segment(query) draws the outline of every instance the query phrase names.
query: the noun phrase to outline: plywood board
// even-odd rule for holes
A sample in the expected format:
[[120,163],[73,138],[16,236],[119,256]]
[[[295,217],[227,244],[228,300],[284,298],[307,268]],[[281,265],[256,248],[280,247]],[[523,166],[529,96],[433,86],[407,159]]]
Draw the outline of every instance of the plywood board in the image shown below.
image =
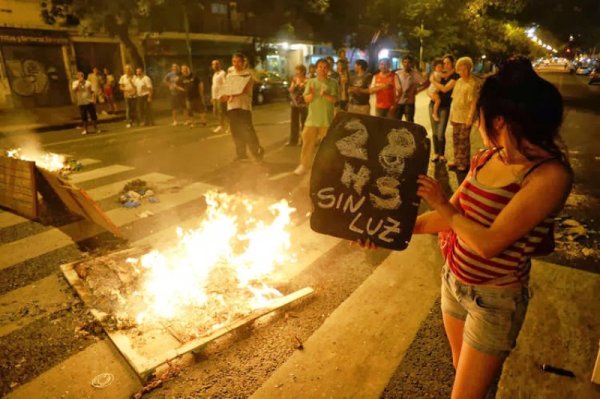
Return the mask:
[[41,177],[53,190],[61,200],[69,211],[81,216],[104,228],[117,237],[122,237],[121,233],[119,229],[104,213],[94,200],[82,189],[72,185],[62,178],[50,172],[40,168],[38,171]]
[[[94,308],[94,298],[76,271],[76,267],[84,262],[92,261],[90,259],[62,265],[61,269],[68,281],[82,299],[87,306],[92,308],[91,312],[101,324],[110,338],[121,353],[140,377],[145,378],[152,374],[157,368],[192,351],[200,349],[212,341],[265,315],[292,303],[302,298],[312,295],[314,290],[308,287],[272,301],[269,306],[255,311],[205,336],[186,342],[182,342],[170,332],[168,327],[164,326],[151,328],[138,327],[127,330],[113,330],[103,324],[104,314]],[[138,256],[145,251],[135,248],[111,254],[118,257]]]
[[37,197],[36,182],[35,163],[7,157],[0,157],[0,205],[15,213],[30,219],[37,219],[39,216],[39,206]]

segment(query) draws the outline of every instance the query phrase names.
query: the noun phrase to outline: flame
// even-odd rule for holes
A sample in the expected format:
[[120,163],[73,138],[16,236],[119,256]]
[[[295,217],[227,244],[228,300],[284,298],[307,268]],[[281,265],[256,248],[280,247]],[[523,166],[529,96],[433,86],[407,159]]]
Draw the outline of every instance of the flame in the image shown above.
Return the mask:
[[36,166],[47,170],[53,172],[59,171],[65,167],[66,157],[62,155],[54,153],[37,151],[38,150],[23,150],[20,148],[15,148],[6,151],[6,156],[12,158],[35,162]]
[[237,316],[268,306],[271,300],[283,295],[268,284],[277,268],[290,263],[290,235],[287,229],[290,222],[290,216],[294,211],[284,199],[266,208],[268,216],[260,220],[255,214],[265,211],[258,208],[256,203],[240,196],[214,192],[210,192],[205,195],[207,206],[206,214],[198,229],[187,231],[177,228],[179,240],[175,247],[164,251],[154,250],[144,255],[138,260],[130,258],[125,261],[141,276],[139,288],[133,295],[144,304],[133,318],[138,325],[160,321],[174,321],[188,325],[193,323],[199,330],[209,331],[218,328]]

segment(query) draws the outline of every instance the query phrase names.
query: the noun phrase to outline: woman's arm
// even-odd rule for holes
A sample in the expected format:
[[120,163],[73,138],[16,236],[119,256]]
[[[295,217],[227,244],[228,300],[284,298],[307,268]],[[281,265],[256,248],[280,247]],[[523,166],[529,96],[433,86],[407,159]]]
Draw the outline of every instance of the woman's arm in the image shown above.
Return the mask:
[[454,206],[443,198],[443,193],[438,182],[426,176],[420,176],[418,194],[428,202],[471,249],[484,258],[493,258],[519,239],[524,236],[551,214],[562,207],[571,189],[572,177],[562,164],[555,162],[549,162],[538,167],[529,177],[526,183],[504,208],[488,228],[461,215]]
[[440,83],[433,81],[432,84],[440,91],[444,93],[445,93],[453,89],[456,83],[456,81],[455,79],[451,79],[451,80],[444,85],[443,85]]

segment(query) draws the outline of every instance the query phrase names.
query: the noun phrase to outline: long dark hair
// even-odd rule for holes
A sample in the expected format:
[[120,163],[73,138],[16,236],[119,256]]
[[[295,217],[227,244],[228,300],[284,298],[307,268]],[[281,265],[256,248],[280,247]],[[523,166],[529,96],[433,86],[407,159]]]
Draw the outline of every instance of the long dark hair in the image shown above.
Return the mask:
[[487,78],[481,89],[478,102],[478,107],[484,114],[486,132],[491,142],[497,147],[497,133],[493,126],[494,118],[503,117],[510,132],[517,141],[519,149],[526,157],[530,158],[527,153],[523,151],[523,141],[526,140],[530,143],[543,149],[568,164],[559,133],[563,118],[563,100],[555,86],[543,79],[534,71],[530,61],[521,57],[513,57],[504,62],[497,73]]

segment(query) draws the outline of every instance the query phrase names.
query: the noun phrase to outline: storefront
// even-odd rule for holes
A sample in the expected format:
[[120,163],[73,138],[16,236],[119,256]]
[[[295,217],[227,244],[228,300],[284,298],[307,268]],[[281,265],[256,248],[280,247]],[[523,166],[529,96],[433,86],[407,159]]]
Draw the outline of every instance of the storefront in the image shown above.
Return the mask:
[[69,40],[66,32],[25,29],[0,28],[0,108],[27,108],[68,105],[71,101],[69,90],[69,80],[65,55],[69,45]]

